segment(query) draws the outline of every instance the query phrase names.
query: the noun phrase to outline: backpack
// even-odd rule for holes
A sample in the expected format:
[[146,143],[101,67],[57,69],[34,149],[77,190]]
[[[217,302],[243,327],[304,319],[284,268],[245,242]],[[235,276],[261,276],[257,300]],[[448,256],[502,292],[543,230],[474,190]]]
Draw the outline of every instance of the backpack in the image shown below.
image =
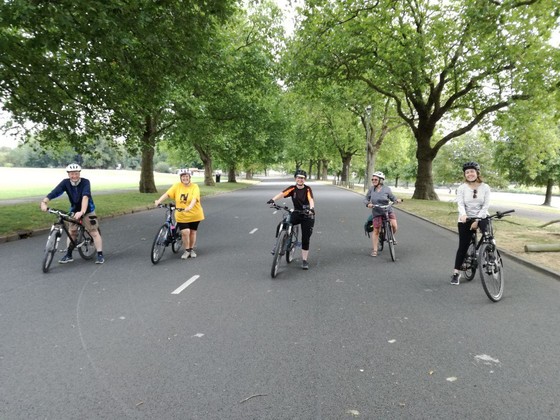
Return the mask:
[[364,225],[364,232],[366,236],[370,237],[370,234],[373,230],[373,214],[370,214],[367,219]]

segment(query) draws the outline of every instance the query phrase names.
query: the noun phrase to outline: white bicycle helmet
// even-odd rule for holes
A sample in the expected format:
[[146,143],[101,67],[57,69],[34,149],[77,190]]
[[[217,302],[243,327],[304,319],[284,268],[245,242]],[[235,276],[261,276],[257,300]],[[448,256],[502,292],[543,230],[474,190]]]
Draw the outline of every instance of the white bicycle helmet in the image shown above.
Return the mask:
[[383,172],[379,171],[372,173],[372,177],[375,177],[373,176],[380,178],[378,179],[384,180],[385,178],[385,176]]
[[76,172],[74,171],[80,172],[82,168],[78,164],[74,163],[70,163],[72,164],[67,165],[66,170],[66,172]]
[[183,175],[188,175],[192,177],[192,173],[187,169],[180,169],[178,172],[179,176],[181,177]]

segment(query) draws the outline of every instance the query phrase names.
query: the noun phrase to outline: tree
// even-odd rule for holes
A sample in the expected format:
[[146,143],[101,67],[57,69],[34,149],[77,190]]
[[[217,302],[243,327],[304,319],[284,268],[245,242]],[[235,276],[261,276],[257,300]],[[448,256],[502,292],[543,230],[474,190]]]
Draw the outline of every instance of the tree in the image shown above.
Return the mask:
[[501,127],[501,141],[497,144],[496,162],[499,169],[512,181],[527,185],[546,186],[546,191],[544,205],[551,206],[552,188],[560,179],[560,108],[556,106],[560,93],[556,91],[551,94],[544,92],[532,101],[515,105],[508,114],[502,115],[496,123]]
[[164,131],[174,123],[174,104],[170,92],[175,85],[189,79],[200,70],[198,59],[215,27],[228,17],[233,9],[233,0],[212,0],[204,2],[133,0],[126,2],[109,2],[98,0],[79,2],[64,0],[41,2],[24,0],[16,2],[3,2],[0,16],[3,53],[0,59],[0,101],[22,126],[27,120],[35,122],[45,144],[57,145],[61,131],[77,151],[94,148],[98,135],[103,134],[125,138],[127,146],[142,153],[141,192],[154,192],[153,165],[154,147]]
[[548,1],[513,1],[493,2],[482,0],[431,1],[381,0],[374,5],[364,0],[347,1],[334,4],[325,0],[317,0],[307,4],[303,11],[302,23],[291,46],[293,61],[292,78],[324,78],[330,80],[360,80],[372,90],[394,101],[398,114],[413,132],[417,144],[416,156],[418,163],[414,199],[438,199],[433,187],[432,162],[443,146],[453,139],[466,133],[493,114],[510,106],[516,101],[530,98],[540,83],[554,83],[553,72],[559,63],[558,54],[547,42],[556,23],[555,5]]

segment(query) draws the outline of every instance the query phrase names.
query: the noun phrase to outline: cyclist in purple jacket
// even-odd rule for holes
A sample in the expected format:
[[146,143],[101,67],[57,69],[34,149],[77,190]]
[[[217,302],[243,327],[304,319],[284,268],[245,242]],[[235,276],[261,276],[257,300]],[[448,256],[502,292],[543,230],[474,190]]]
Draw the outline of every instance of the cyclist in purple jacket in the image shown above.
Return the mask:
[[[70,202],[70,211],[75,219],[79,219],[83,218],[83,224],[92,236],[97,252],[96,264],[104,264],[104,256],[102,250],[102,239],[99,230],[99,224],[98,219],[95,213],[95,205],[91,193],[90,180],[81,177],[81,166],[75,163],[71,163],[65,168],[69,178],[63,180],[42,200],[40,205],[42,211],[47,211],[49,201],[60,196],[66,192]],[[62,265],[73,261],[72,253],[74,248],[69,244],[66,255],[59,260]],[[77,227],[74,223],[69,223],[69,232],[73,239],[76,239]]]

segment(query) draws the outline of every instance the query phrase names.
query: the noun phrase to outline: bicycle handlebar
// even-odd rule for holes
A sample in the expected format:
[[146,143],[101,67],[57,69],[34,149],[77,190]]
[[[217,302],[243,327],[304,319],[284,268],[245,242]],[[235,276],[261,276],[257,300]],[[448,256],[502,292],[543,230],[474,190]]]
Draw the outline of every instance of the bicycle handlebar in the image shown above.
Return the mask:
[[177,208],[175,204],[171,203],[167,203],[165,204],[160,204],[156,207],[160,208],[164,208],[168,209],[172,211],[179,211],[177,212],[188,211],[185,209],[181,208]]
[[510,209],[510,210],[499,212],[501,211],[497,211],[495,214],[489,215],[485,218],[476,217],[474,218],[467,218],[467,220],[472,221],[476,220],[493,219],[501,219],[516,211],[514,209]]
[[70,214],[57,209],[51,208],[47,208],[47,212],[59,216],[65,220],[76,224],[81,224],[81,220],[73,218]]
[[296,209],[292,209],[287,206],[281,206],[275,203],[271,203],[269,208],[274,208],[278,210],[282,210],[291,213],[300,213],[306,215],[314,215],[314,212],[310,209],[300,210]]

